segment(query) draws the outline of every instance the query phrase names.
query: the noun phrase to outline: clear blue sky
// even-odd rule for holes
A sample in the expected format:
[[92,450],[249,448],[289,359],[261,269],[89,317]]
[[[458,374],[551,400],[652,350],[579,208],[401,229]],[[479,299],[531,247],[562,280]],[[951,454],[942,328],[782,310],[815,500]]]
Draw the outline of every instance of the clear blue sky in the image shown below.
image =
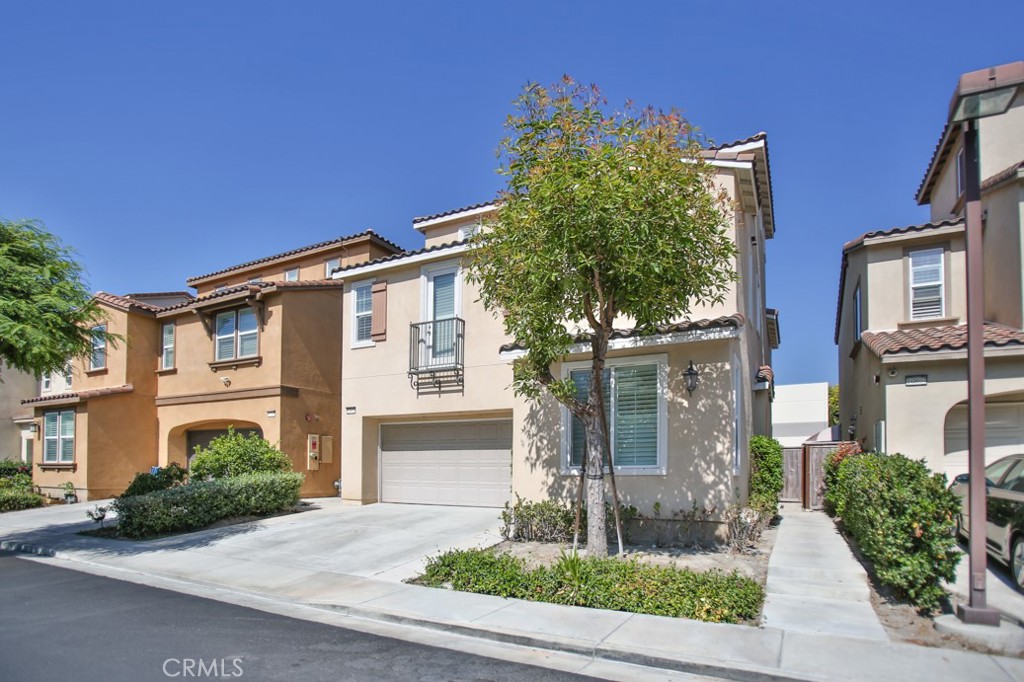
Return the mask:
[[679,107],[716,142],[768,131],[776,206],[777,237],[768,246],[768,303],[781,309],[782,346],[774,360],[778,382],[835,381],[838,366],[832,338],[841,244],[864,231],[924,221],[928,213],[912,200],[939,135],[955,80],[963,72],[1023,58],[1024,1],[919,3],[659,2],[358,3],[300,2],[29,3],[1,0],[0,10],[0,217],[39,219],[80,253],[93,288],[116,292],[183,289],[185,277],[370,227],[410,249],[421,244],[411,218],[489,199],[500,188],[494,153],[511,100],[529,79],[549,83],[564,73],[600,85],[610,100]]

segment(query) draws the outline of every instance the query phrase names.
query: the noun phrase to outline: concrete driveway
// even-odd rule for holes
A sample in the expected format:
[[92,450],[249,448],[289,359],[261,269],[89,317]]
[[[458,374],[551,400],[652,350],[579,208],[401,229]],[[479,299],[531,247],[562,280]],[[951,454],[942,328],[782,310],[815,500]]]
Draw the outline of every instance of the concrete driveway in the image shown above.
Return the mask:
[[398,583],[420,573],[427,557],[447,550],[490,546],[500,541],[500,510],[492,508],[384,504],[345,506],[336,497],[309,500],[313,509],[290,515],[143,542],[113,540],[77,535],[78,531],[95,527],[84,515],[96,502],[0,514],[0,540],[10,543],[22,543],[87,554],[92,560],[134,567],[170,569],[182,576],[216,572],[218,563],[226,568],[239,560],[261,572],[274,572],[285,578],[295,569],[333,573]]

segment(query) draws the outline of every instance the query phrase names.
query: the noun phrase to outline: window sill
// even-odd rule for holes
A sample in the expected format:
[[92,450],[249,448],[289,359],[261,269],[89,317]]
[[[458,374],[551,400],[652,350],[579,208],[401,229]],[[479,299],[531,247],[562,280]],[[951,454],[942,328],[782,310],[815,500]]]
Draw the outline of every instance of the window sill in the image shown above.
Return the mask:
[[258,367],[262,364],[262,356],[256,356],[254,357],[210,362],[208,366],[210,367],[211,371],[216,372],[223,369],[237,369],[241,367],[253,366]]
[[[663,467],[639,467],[631,468],[616,467],[615,474],[617,477],[626,476],[667,476],[667,469]],[[561,472],[563,476],[580,476],[580,468],[563,468]],[[610,472],[606,467],[604,472],[607,476]]]
[[926,319],[908,320],[897,324],[898,330],[911,329],[917,329],[938,326],[947,326],[960,324],[960,317],[936,317]]
[[376,344],[376,342],[372,341],[365,341],[355,342],[350,345],[351,349],[368,348],[374,347]]
[[77,468],[76,462],[67,462],[63,463],[53,462],[47,463],[38,463],[36,466],[43,471],[53,470],[57,471],[61,470],[74,472]]
[[101,368],[91,369],[84,372],[86,376],[99,376],[104,375],[108,373],[108,370],[105,366]]

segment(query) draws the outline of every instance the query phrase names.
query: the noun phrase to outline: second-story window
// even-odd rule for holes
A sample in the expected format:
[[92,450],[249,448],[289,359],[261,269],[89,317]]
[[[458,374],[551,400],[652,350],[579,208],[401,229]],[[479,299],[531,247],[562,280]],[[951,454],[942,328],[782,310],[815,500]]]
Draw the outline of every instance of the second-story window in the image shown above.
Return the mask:
[[63,371],[63,375],[67,388],[71,389],[73,382],[73,373],[71,364],[70,363],[65,366]]
[[255,357],[258,352],[258,330],[256,316],[253,310],[248,307],[236,310],[217,313],[216,323],[215,360],[219,361]]
[[293,282],[299,280],[299,268],[294,268],[285,271],[284,276],[285,282]]
[[41,391],[45,392],[51,390],[52,386],[52,377],[51,373],[44,373],[41,378]]
[[175,367],[175,324],[171,322],[162,325],[162,340],[161,369],[170,369]]
[[90,370],[96,370],[106,368],[106,340],[103,335],[106,331],[106,325],[98,325],[92,329],[92,348],[90,360]]
[[910,268],[910,303],[912,320],[919,320],[943,317],[944,311],[944,286],[943,249],[940,247],[909,252]]
[[364,346],[373,344],[372,335],[373,316],[372,295],[373,282],[364,282],[353,285],[353,331],[352,346]]
[[325,261],[325,278],[330,279],[334,270],[340,268],[341,262],[340,258],[333,258]]

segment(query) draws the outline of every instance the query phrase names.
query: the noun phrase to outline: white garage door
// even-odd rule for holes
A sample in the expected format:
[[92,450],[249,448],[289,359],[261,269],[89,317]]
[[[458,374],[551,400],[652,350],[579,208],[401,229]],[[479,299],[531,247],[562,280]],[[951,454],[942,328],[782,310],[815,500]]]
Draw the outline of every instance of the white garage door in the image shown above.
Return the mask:
[[[990,463],[1005,456],[1024,452],[1024,403],[988,403],[986,407],[985,433],[986,447],[986,463]],[[945,461],[947,478],[951,479],[958,474],[967,472],[968,424],[967,405],[961,405],[953,408],[947,415],[945,429]]]
[[512,420],[404,424],[381,426],[381,501],[386,502],[476,506],[503,506],[511,494]]

